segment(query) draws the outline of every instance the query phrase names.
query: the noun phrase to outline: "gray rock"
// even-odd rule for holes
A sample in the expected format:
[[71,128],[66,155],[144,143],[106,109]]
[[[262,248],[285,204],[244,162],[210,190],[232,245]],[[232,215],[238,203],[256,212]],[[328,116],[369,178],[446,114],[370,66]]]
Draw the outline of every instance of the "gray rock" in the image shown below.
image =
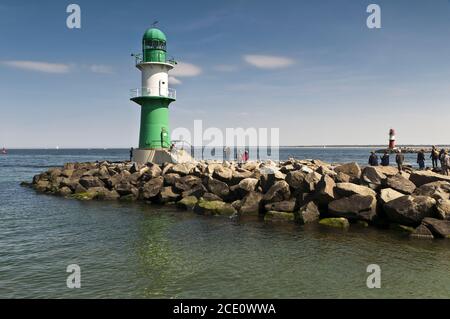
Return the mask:
[[437,211],[439,219],[450,220],[450,201],[449,199],[443,200],[441,199],[437,201]]
[[372,221],[376,215],[376,200],[374,196],[368,195],[362,195],[356,194],[349,197],[342,198],[334,201],[330,202],[328,206],[328,210],[331,215],[338,217],[343,217],[348,219],[357,220]]
[[450,183],[445,181],[435,181],[437,182],[433,182],[421,185],[421,186],[415,189],[414,194],[416,195],[429,196],[434,198],[437,200],[441,199],[445,200],[450,199]]
[[305,224],[314,222],[319,220],[320,214],[318,208],[314,202],[310,201],[299,209],[299,211],[295,212],[296,221],[301,224]]
[[349,183],[351,179],[352,178],[348,175],[342,172],[338,172],[336,176],[335,177],[335,182],[340,183]]
[[246,178],[242,180],[239,183],[237,188],[241,195],[244,196],[250,192],[252,191],[256,191],[259,185],[259,180],[255,178]]
[[335,189],[335,194],[341,197],[346,197],[357,194],[360,195],[367,196],[371,196],[375,197],[377,193],[373,190],[365,186],[359,185],[352,183],[337,183]]
[[209,201],[222,201],[222,198],[212,193],[207,192],[203,194],[202,199]]
[[289,199],[291,194],[290,191],[288,183],[285,181],[278,181],[265,193],[263,198],[265,202],[269,202],[268,203],[281,201]]
[[206,188],[212,193],[218,196],[223,199],[224,199],[229,196],[230,191],[229,186],[225,183],[221,181],[217,180],[213,178],[207,178],[206,181]]
[[176,173],[168,173],[163,175],[164,179],[164,184],[167,186],[174,186],[179,179],[180,179],[180,175]]
[[164,184],[164,179],[161,175],[150,180],[142,186],[141,192],[142,198],[147,200],[155,198],[158,195],[162,188]]
[[391,201],[397,198],[404,196],[404,194],[397,191],[391,188],[385,188],[380,191],[380,202],[382,205]]
[[173,186],[165,186],[167,187],[163,187],[158,195],[158,200],[160,203],[164,203],[175,202],[179,200],[181,196],[180,194],[175,193],[172,187]]
[[329,205],[327,204],[335,199],[334,193],[334,189],[336,185],[334,181],[331,177],[327,175],[323,175],[321,179],[318,183],[316,187],[316,190],[315,197],[319,205]]
[[443,181],[450,182],[450,176],[443,175],[430,171],[415,171],[410,174],[410,175],[409,179],[418,187],[419,187],[425,184],[432,183],[430,182]]
[[362,185],[366,185],[371,188],[374,189],[378,189],[381,185],[386,179],[387,178],[385,174],[379,172],[376,168],[372,166],[368,166],[363,169],[361,175],[360,179]]
[[341,165],[335,167],[334,170],[336,173],[340,173],[341,172],[349,176],[350,176],[351,180],[359,180],[361,175],[361,170],[359,166],[356,162],[351,162],[353,163],[349,163]]
[[295,171],[291,171],[287,173],[285,181],[287,182],[292,189],[296,190],[302,188],[304,179],[306,175],[305,173],[299,170]]
[[271,203],[265,205],[265,210],[268,211],[275,211],[292,212],[294,211],[296,204],[296,200],[294,199],[289,199],[291,200],[287,200]]
[[306,175],[303,181],[303,187],[302,189],[306,192],[313,192],[318,184],[322,177],[319,173],[315,172],[311,172]]
[[436,216],[435,208],[436,202],[433,198],[425,196],[406,195],[395,199],[388,202],[384,205],[384,209],[386,213],[389,220],[393,222],[409,226],[418,226],[425,217],[432,217]]
[[88,189],[92,187],[103,187],[105,186],[103,182],[97,177],[88,175],[89,176],[84,176],[80,178],[79,183],[81,185],[85,188]]
[[450,238],[450,221],[446,220],[441,220],[427,217],[423,219],[422,223],[432,232],[435,237],[444,238]]
[[174,185],[177,190],[181,192],[187,191],[202,184],[202,180],[198,177],[191,175],[185,175],[187,176],[183,176],[176,180]]
[[393,176],[391,176],[387,178],[386,183],[387,186],[395,190],[404,194],[412,194],[416,188],[415,184],[408,179],[399,174]]
[[212,175],[213,177],[214,178],[223,182],[227,183],[232,180],[233,172],[230,168],[219,166],[215,168]]
[[58,194],[62,196],[66,196],[72,194],[72,190],[68,187],[67,186],[63,186],[63,187],[59,189]]
[[257,192],[250,192],[242,200],[240,212],[243,214],[257,214],[261,212],[262,212],[262,204],[263,196],[261,193]]
[[203,185],[199,185],[185,191],[182,193],[182,197],[193,196],[194,196],[197,198],[199,198],[203,196],[207,191],[206,187]]

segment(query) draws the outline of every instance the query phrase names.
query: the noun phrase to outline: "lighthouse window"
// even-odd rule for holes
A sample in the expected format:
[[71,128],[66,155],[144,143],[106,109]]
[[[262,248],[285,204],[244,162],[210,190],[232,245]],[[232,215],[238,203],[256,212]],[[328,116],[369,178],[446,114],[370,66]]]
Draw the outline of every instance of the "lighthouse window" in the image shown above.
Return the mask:
[[145,49],[149,49],[166,50],[166,44],[164,41],[152,40],[150,41],[146,41],[145,44]]

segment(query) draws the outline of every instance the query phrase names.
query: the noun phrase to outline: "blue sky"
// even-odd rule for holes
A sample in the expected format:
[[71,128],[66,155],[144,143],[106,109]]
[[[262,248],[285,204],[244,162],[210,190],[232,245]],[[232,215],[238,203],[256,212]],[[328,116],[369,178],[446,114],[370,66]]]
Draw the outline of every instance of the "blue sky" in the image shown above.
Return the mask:
[[[122,147],[137,146],[139,126],[139,106],[129,100],[129,89],[140,86],[140,74],[130,56],[130,52],[139,52],[142,34],[155,19],[168,38],[168,53],[181,62],[173,74],[172,86],[177,89],[177,101],[171,105],[171,127],[192,128],[194,119],[202,119],[205,127],[253,127],[280,128],[281,145],[348,144],[382,144],[386,142],[388,129],[393,126],[397,131],[398,142],[407,144],[450,144],[450,0],[414,1],[401,0],[381,1],[334,0],[324,1],[175,1],[17,1],[1,0],[0,9],[0,147]],[[82,28],[70,30],[66,26],[66,8],[72,2],[81,6]],[[366,8],[372,2],[381,6],[382,29],[368,29]]]

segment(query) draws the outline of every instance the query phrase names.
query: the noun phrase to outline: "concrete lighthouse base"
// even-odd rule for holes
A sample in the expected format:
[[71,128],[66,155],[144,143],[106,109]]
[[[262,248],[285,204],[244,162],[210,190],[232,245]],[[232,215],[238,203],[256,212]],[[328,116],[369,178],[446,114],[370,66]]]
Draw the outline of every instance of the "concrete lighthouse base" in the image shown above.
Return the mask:
[[159,165],[166,163],[181,163],[192,162],[195,160],[184,150],[176,150],[172,152],[166,149],[134,149],[133,152],[132,160],[140,164],[144,164],[150,162],[155,163]]

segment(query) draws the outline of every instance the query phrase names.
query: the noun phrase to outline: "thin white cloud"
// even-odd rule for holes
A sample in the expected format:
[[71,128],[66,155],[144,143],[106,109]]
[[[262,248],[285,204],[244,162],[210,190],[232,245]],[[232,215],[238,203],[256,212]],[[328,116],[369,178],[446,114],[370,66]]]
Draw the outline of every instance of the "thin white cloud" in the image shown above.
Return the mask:
[[238,70],[238,67],[235,65],[231,65],[222,64],[214,66],[214,70],[221,72],[233,72]]
[[95,64],[89,66],[89,70],[94,73],[107,74],[114,74],[113,69],[111,66],[103,65],[99,65]]
[[181,81],[175,77],[173,76],[169,76],[169,84],[176,85],[182,84],[182,81]]
[[178,62],[174,69],[169,73],[172,75],[178,77],[194,77],[199,75],[202,73],[202,69],[194,64],[182,62]]
[[10,61],[4,61],[1,63],[10,67],[26,70],[41,72],[48,73],[68,73],[71,67],[67,64],[45,62],[37,61],[12,60]]
[[244,61],[253,66],[263,69],[275,69],[287,67],[295,63],[293,59],[285,57],[280,56],[260,55],[244,55],[243,57]]

